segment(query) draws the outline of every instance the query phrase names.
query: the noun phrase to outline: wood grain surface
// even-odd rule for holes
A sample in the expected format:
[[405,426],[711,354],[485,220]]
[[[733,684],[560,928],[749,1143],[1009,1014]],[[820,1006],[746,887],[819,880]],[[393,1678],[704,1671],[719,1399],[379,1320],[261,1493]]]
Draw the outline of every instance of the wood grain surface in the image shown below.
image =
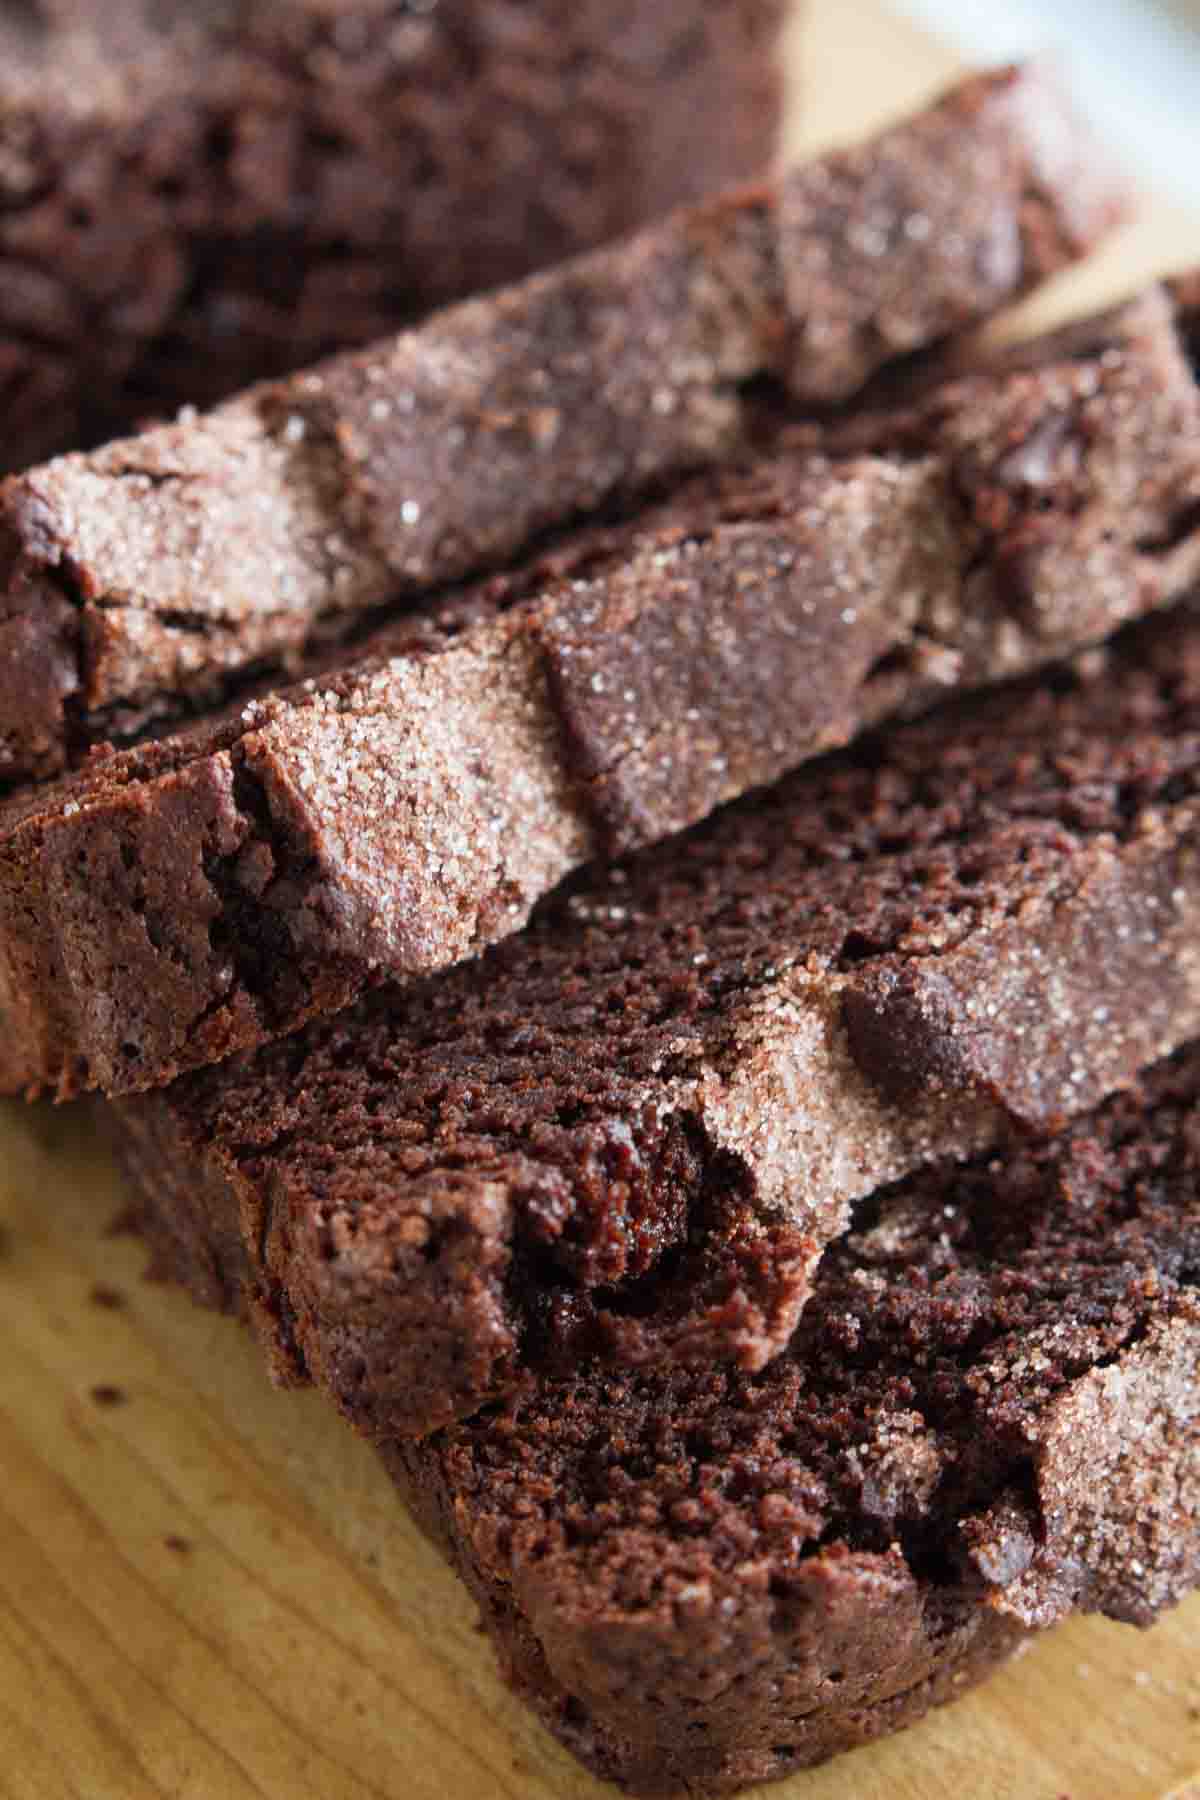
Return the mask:
[[[502,1689],[466,1596],[405,1518],[374,1459],[316,1395],[272,1393],[254,1346],[234,1325],[198,1312],[175,1292],[145,1282],[142,1248],[109,1230],[123,1203],[120,1185],[82,1112],[0,1107],[0,1794],[22,1800],[130,1800],[169,1795],[184,1800],[582,1800],[611,1792],[576,1767]],[[1050,1635],[983,1689],[903,1735],[769,1790],[785,1800],[1200,1800],[1200,1597],[1145,1634],[1089,1619]],[[954,68],[944,52],[865,0],[814,0],[809,28],[792,46],[802,106],[793,119],[790,150],[799,151],[869,127],[914,104]],[[1200,220],[1155,205],[1092,270],[1061,283],[1040,309],[1060,314],[1132,287],[1149,272],[1200,257]]]

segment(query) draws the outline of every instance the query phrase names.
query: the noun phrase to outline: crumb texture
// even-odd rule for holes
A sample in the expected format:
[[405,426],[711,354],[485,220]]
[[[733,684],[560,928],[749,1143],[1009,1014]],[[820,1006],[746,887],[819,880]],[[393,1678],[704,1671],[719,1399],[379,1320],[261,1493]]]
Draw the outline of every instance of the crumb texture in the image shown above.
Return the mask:
[[774,1776],[896,1726],[983,1672],[1025,1630],[1091,1608],[1144,1624],[1194,1586],[1200,1571],[1200,1443],[1195,1352],[1200,1348],[1200,1220],[1196,1206],[1199,1058],[1191,1048],[1051,1144],[913,1178],[872,1198],[820,1265],[811,1301],[786,1352],[759,1375],[712,1369],[626,1375],[596,1369],[553,1380],[527,1372],[508,1401],[422,1443],[388,1446],[386,1459],[478,1595],[510,1676],[584,1759],[640,1792],[726,1791],[748,1776]]
[[[522,1355],[505,1398],[420,1441],[385,1440],[382,1456],[415,1512],[472,1588],[508,1679],[570,1748],[597,1772],[645,1795],[734,1792],[899,1728],[984,1675],[1031,1633],[1082,1609],[1144,1624],[1195,1586],[1200,1571],[1199,1220],[1200,1054],[1193,1044],[1054,1138],[920,1171],[861,1202],[847,1234],[825,1250],[795,1334],[769,1366],[614,1367],[590,1354],[559,1370]],[[164,1274],[214,1276],[204,1299],[236,1306],[244,1259],[235,1199],[187,1208],[160,1186],[146,1185],[142,1218]],[[645,1287],[642,1313],[661,1319],[671,1308],[670,1274]],[[141,1127],[125,1144],[152,1161],[167,1145]]]
[[[691,834],[569,885],[483,960],[368,999],[298,1036],[123,1105],[130,1131],[158,1134],[143,1185],[186,1198],[210,1169],[237,1192],[246,1224],[246,1283],[262,1298],[267,1335],[373,1436],[428,1428],[504,1389],[519,1351],[549,1364],[594,1346],[618,1362],[723,1353],[750,1368],[781,1347],[805,1302],[819,1249],[845,1228],[851,1203],[923,1164],[999,1142],[1016,1126],[1045,1136],[1200,1029],[1194,834],[1200,630],[1187,612],[1139,627],[1102,656],[871,739],[731,808]],[[647,1326],[647,1283],[671,1287],[667,1331]]]
[[205,405],[250,382],[378,337],[437,305],[517,278],[765,167],[773,151],[779,111],[778,0],[721,0],[712,5],[485,0],[397,8],[387,0],[254,0],[249,4],[162,5],[156,0],[109,0],[102,12],[80,0],[5,8],[0,25],[0,385],[7,467],[118,434],[187,403]]

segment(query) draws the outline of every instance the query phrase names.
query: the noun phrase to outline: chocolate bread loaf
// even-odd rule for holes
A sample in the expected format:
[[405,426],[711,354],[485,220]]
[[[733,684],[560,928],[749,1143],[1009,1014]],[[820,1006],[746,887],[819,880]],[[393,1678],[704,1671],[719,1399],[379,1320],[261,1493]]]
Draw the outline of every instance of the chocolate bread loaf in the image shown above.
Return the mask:
[[[1145,1625],[1200,1580],[1200,1059],[1193,1046],[1051,1142],[920,1173],[859,1203],[850,1234],[826,1250],[796,1335],[766,1371],[550,1369],[526,1359],[505,1399],[435,1436],[381,1447],[405,1497],[476,1596],[506,1675],[556,1734],[598,1773],[648,1795],[720,1793],[772,1777],[898,1729],[976,1680],[1028,1635],[1080,1608]],[[249,1274],[232,1187],[196,1202],[186,1226],[170,1185],[144,1185],[141,1219],[160,1267],[212,1302],[238,1295]],[[639,1294],[641,1316],[674,1306],[671,1280],[659,1272]]]
[[210,404],[241,386],[393,330],[429,308],[529,273],[730,182],[760,174],[774,152],[781,94],[776,55],[782,0],[470,0],[398,6],[386,0],[47,0],[0,9],[0,468],[106,438],[184,403]]
[[1200,575],[1200,393],[1163,296],[1153,294],[1073,336],[1067,358],[960,379],[905,407],[827,430],[828,448],[852,430],[875,453],[814,457],[815,432],[774,421],[775,442],[754,460],[696,478],[624,525],[580,527],[521,568],[482,583],[359,646],[358,658],[177,736],[122,753],[0,807],[0,1088],[129,1091],[154,1085],[343,1006],[374,979],[440,968],[521,927],[535,901],[577,864],[662,837],[877,720],[1070,651],[1179,593]]
[[[132,1167],[180,1246],[173,1263],[206,1298],[253,1314],[280,1377],[316,1380],[369,1436],[419,1435],[504,1393],[528,1362],[546,1367],[592,1354],[617,1364],[730,1361],[759,1368],[788,1341],[824,1246],[846,1228],[852,1202],[933,1159],[974,1154],[1018,1129],[1046,1135],[1200,1030],[1200,864],[1196,836],[1200,757],[1200,620],[1185,613],[1141,626],[1073,672],[1064,668],[890,732],[735,805],[688,835],[568,886],[520,933],[470,964],[370,998],[290,1039],[117,1106]],[[235,1289],[215,1270],[211,1220],[224,1219],[218,1269],[240,1271]]]
[[445,582],[512,562],[538,534],[738,447],[766,382],[807,408],[850,394],[881,364],[987,315],[1088,249],[1120,215],[1121,199],[1090,144],[1038,71],[1016,70],[970,80],[932,108],[865,145],[826,156],[764,187],[715,200],[525,284],[461,305],[411,333],[238,398],[212,413],[13,477],[0,498],[0,782],[52,775],[95,740],[134,734],[170,712],[212,703],[253,670],[286,669],[310,646],[353,629],[384,605],[412,604]]

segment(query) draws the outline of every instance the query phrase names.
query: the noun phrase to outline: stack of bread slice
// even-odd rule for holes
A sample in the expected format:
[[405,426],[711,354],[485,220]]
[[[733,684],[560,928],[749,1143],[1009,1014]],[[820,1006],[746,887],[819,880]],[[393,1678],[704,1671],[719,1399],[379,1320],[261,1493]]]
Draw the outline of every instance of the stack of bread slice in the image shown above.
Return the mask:
[[653,223],[634,236],[195,416],[15,475],[0,495],[0,1081],[9,1093],[102,1093],[158,1268],[256,1329],[277,1380],[317,1383],[368,1438],[476,1596],[509,1678],[585,1762],[640,1793],[726,1792],[896,1729],[1077,1608],[1145,1624],[1200,1579],[1200,840],[1200,291],[1184,279],[1018,348],[990,349],[975,329],[1101,240],[1125,210],[1123,189],[1043,73],[1023,68],[976,77],[877,138]]

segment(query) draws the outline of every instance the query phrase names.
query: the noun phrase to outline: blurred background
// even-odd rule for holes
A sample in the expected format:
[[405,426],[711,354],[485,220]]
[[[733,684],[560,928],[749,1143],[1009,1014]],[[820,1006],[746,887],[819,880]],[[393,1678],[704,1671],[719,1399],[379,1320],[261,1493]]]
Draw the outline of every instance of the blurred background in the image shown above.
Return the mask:
[[1200,211],[1200,0],[1036,0],[896,0],[896,9],[929,28],[967,56],[992,59],[1045,50],[1057,55],[1069,72],[1072,84],[1103,128],[1106,136],[1155,189]]
[[1130,292],[1150,278],[1200,262],[1200,0],[882,0],[801,0],[787,49],[797,97],[785,131],[785,156],[798,158],[877,127],[920,105],[966,66],[1034,54],[1049,55],[1097,127],[1104,149],[1125,164],[1141,191],[1141,203],[1131,221],[1088,264],[1059,278],[1007,321],[1007,327],[1026,330],[1049,325]]

